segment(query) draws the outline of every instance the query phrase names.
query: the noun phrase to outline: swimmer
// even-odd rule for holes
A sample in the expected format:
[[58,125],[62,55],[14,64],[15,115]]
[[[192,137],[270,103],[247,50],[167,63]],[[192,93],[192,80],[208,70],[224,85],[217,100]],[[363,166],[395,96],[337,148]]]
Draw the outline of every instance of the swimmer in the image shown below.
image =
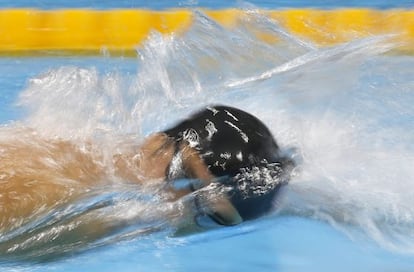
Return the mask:
[[[105,181],[115,179],[139,184],[162,183],[174,201],[197,190],[217,184],[230,188],[217,197],[212,198],[202,194],[195,200],[197,205],[202,205],[199,212],[208,216],[221,225],[235,225],[247,220],[258,217],[271,209],[273,199],[280,186],[288,180],[291,161],[282,155],[277,144],[268,128],[259,119],[246,112],[229,106],[210,106],[196,113],[170,129],[151,135],[139,146],[129,146],[127,151],[111,155],[111,172],[105,165],[103,156],[90,142],[81,147],[67,140],[46,140],[34,136],[28,140],[10,139],[6,142],[0,140],[0,233],[12,230],[22,225],[35,216],[45,212],[56,206],[56,203],[68,203],[80,196],[82,192],[105,185]],[[198,180],[183,188],[175,188],[174,181],[182,179]]]

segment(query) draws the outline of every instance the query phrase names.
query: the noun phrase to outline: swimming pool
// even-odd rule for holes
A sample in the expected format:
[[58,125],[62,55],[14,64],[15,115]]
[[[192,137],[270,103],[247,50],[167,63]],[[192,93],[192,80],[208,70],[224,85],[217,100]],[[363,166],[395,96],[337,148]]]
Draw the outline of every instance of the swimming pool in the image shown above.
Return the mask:
[[[226,228],[212,227],[207,231],[176,237],[168,227],[147,235],[137,235],[135,231],[156,226],[158,221],[136,226],[119,235],[112,236],[84,251],[69,251],[63,258],[53,259],[38,257],[21,259],[12,254],[1,259],[1,270],[24,271],[177,271],[210,270],[313,271],[407,271],[413,270],[414,235],[412,228],[414,224],[412,166],[414,154],[414,82],[412,78],[413,56],[387,54],[395,45],[386,37],[370,37],[327,48],[318,48],[293,36],[286,36],[282,42],[272,46],[254,38],[254,30],[274,33],[280,30],[277,25],[253,13],[249,20],[232,30],[223,29],[201,14],[192,28],[183,36],[171,38],[154,33],[139,51],[139,58],[55,56],[43,57],[1,57],[0,62],[0,105],[1,137],[13,137],[15,130],[24,126],[34,127],[40,134],[65,138],[94,137],[106,142],[119,135],[134,134],[141,138],[152,132],[161,130],[201,106],[210,103],[221,103],[239,107],[255,114],[269,126],[283,149],[294,154],[301,167],[276,201],[273,213],[261,219]],[[107,213],[123,214],[134,210],[136,204],[119,192],[105,192],[104,196],[109,198],[115,203]],[[38,1],[35,7],[45,8],[79,7],[114,8],[114,2],[71,1],[60,5],[46,1]],[[412,7],[411,1],[392,3],[375,1],[364,4],[380,8],[397,7]],[[91,203],[82,203],[74,209],[88,209],[101,199],[90,198]],[[143,5],[133,1],[123,1],[116,4],[125,7]],[[157,215],[156,207],[149,205],[145,211],[149,217]],[[280,6],[263,1],[254,4],[272,9]],[[219,8],[224,6],[216,2],[198,3],[203,6]],[[33,6],[25,2],[9,3],[4,6]],[[315,3],[316,6],[337,7],[338,3]],[[155,4],[149,8],[170,8],[170,4]],[[302,7],[305,2],[294,2]],[[171,5],[187,5],[191,2]]]

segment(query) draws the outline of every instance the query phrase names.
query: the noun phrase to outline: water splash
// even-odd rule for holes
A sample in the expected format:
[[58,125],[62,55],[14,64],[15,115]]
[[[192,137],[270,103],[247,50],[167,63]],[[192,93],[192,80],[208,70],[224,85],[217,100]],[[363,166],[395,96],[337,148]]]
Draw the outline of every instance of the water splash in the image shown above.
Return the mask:
[[[382,54],[395,45],[388,42],[388,36],[367,38],[328,48],[319,48],[284,31],[273,21],[253,12],[232,29],[226,29],[218,25],[201,13],[197,13],[193,27],[183,36],[174,35],[166,37],[154,32],[139,51],[138,71],[132,80],[121,73],[102,74],[96,68],[64,67],[51,70],[31,80],[26,90],[21,93],[20,102],[28,116],[21,123],[36,130],[44,137],[55,137],[80,141],[87,139],[99,140],[102,152],[110,154],[116,148],[119,138],[129,134],[133,141],[139,142],[146,134],[163,129],[199,107],[209,103],[221,103],[242,108],[261,118],[270,128],[283,150],[295,157],[299,166],[294,177],[276,202],[275,210],[280,213],[295,214],[324,220],[351,235],[358,229],[386,248],[407,253],[414,253],[414,216],[412,192],[414,188],[412,178],[414,171],[411,165],[414,158],[414,98],[411,72],[414,66],[412,58],[386,56]],[[258,32],[282,37],[282,42],[277,44],[268,43],[258,38]],[[2,133],[2,140],[14,134]],[[119,209],[117,213],[122,214],[129,209]],[[162,214],[159,210],[148,217]],[[77,205],[75,211],[83,211]]]

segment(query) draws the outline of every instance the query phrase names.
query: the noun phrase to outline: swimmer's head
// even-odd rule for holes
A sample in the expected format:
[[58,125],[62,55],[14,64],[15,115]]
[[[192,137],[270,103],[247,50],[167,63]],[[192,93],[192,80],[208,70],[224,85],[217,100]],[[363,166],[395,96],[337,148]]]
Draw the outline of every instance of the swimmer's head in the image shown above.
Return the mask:
[[218,181],[230,188],[228,195],[232,203],[244,220],[255,218],[271,210],[272,206],[272,201],[278,189],[287,179],[286,166],[291,163],[280,154],[279,148],[270,131],[259,119],[248,113],[232,107],[224,106],[210,106],[178,124],[164,133],[178,141],[184,141],[191,147],[196,150],[211,173],[216,176]]

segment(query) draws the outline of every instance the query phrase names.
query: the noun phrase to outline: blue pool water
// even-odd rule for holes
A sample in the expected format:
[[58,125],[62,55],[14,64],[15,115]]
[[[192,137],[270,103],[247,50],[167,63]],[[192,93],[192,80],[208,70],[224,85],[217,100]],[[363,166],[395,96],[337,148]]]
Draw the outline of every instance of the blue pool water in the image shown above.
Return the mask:
[[[181,37],[163,37],[154,33],[139,50],[138,58],[106,57],[69,57],[65,56],[0,58],[0,140],[18,137],[22,127],[30,126],[46,137],[60,137],[65,139],[96,138],[110,145],[110,140],[121,135],[135,134],[140,138],[166,127],[201,106],[210,103],[222,103],[239,107],[255,114],[268,125],[283,149],[294,154],[299,166],[294,176],[275,202],[274,211],[266,217],[233,227],[217,227],[183,236],[175,236],[169,225],[158,229],[163,203],[145,203],[145,208],[136,210],[136,202],[126,199],[121,192],[104,191],[101,197],[112,199],[114,204],[102,212],[102,217],[120,216],[138,211],[148,222],[110,236],[101,243],[84,244],[55,259],[41,251],[42,234],[48,230],[47,221],[26,229],[38,234],[30,251],[24,251],[26,241],[11,238],[15,249],[14,255],[2,247],[5,237],[0,235],[1,271],[282,271],[414,271],[414,188],[412,163],[414,159],[414,83],[412,75],[414,60],[413,56],[393,56],[385,53],[395,46],[385,37],[371,37],[330,48],[320,49],[309,43],[289,34],[277,45],[266,44],[254,38],[253,31],[258,30],[276,34],[284,31],[276,24],[253,12],[250,19],[231,31],[220,28],[201,14],[189,32]],[[34,2],[0,2],[2,7],[27,6],[43,8],[80,7],[107,8],[127,6],[159,8],[195,4],[190,2],[150,4],[134,1],[63,1],[58,4],[43,0]],[[410,1],[364,1],[354,5],[382,8],[411,6]],[[254,5],[272,8],[289,6],[286,2],[257,1]],[[93,209],[94,197],[75,205],[75,211]],[[311,5],[329,7],[339,6],[337,2],[316,2]],[[219,8],[225,4],[199,1],[198,5]],[[309,6],[304,2],[294,1],[292,6]],[[225,6],[245,5],[237,2],[227,2]],[[144,236],[138,231],[154,230]],[[57,251],[65,248],[52,243]],[[65,221],[57,221],[58,226],[64,226]]]

